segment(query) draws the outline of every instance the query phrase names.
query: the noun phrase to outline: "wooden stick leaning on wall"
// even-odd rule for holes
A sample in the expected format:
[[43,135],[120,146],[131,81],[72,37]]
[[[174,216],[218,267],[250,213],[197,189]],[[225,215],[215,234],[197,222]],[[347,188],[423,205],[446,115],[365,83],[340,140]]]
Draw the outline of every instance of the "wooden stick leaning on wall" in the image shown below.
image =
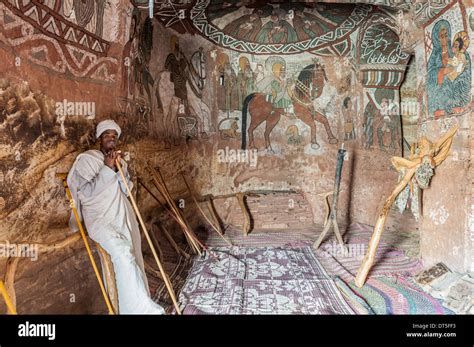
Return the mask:
[[188,236],[188,241],[190,240],[192,245],[195,245],[197,253],[202,257],[201,247],[204,251],[208,252],[210,257],[217,261],[218,261],[218,257],[212,252],[201,242],[190,228],[182,211],[176,207],[170,194],[162,175],[160,171],[155,170],[151,165],[147,164],[147,167],[151,174],[153,183],[162,196],[173,211],[174,215],[175,215],[174,219],[179,223],[182,228],[183,232]]
[[17,308],[16,301],[16,294],[14,284],[14,280],[15,274],[19,260],[22,258],[18,257],[10,257],[7,261],[5,274],[4,279],[4,283],[6,292],[10,299],[13,307],[15,311],[17,311],[16,306]]
[[218,227],[216,227],[206,215],[199,204],[199,203],[196,199],[184,175],[182,174],[181,174],[183,178],[185,184],[189,192],[191,197],[196,205],[201,214],[204,218],[209,224],[225,242],[231,247],[233,247],[232,243],[226,239],[220,231]]
[[[157,201],[160,206],[166,210],[171,217],[176,221],[183,231],[185,237],[186,235],[186,240],[191,248],[193,248],[192,244],[190,241],[191,237],[187,236],[188,227],[186,223],[180,216],[175,214],[166,204],[168,203],[163,204],[153,192],[143,182],[140,178],[138,181],[147,192]],[[161,225],[159,225],[160,230],[164,233],[168,240],[178,253],[180,253],[187,259],[191,256],[181,249],[176,243],[166,229]],[[166,200],[162,192],[157,188],[162,197]],[[201,244],[201,248],[205,249],[205,246]],[[200,243],[199,239],[197,242]]]
[[75,207],[75,204],[68,186],[65,175],[63,178],[63,184],[66,191],[67,196],[70,202],[70,205],[76,220],[77,224],[79,228],[79,231],[84,243],[90,260],[96,276],[107,307],[110,314],[115,314],[114,310],[111,303],[107,293],[100,274],[94,259],[84,230],[77,211]]
[[170,206],[171,197],[167,197],[167,195],[163,188],[160,184],[156,177],[153,177],[152,180],[153,184],[160,194],[165,201],[164,205],[141,181],[141,183],[145,188],[155,199],[163,208],[165,208],[170,215],[178,224],[182,230],[185,236],[186,241],[195,254],[200,254],[200,250],[196,243],[193,239],[189,227],[184,219],[183,219],[181,214],[176,211],[171,205],[175,205],[171,202]]
[[155,225],[165,236],[168,241],[172,247],[176,252],[179,255],[181,255],[187,259],[191,258],[190,257],[190,255],[183,250],[175,241],[164,226],[160,224],[155,224]]
[[171,195],[168,189],[165,181],[163,177],[159,168],[155,170],[152,166],[151,168],[153,177],[158,178],[164,193],[168,200],[168,202],[179,218],[183,222],[186,227],[186,233],[189,237],[192,242],[196,247],[197,253],[202,256],[201,248],[204,249],[204,245],[199,241],[197,237],[191,229],[182,210],[176,207],[174,203]]
[[202,244],[197,238],[196,236],[189,227],[184,218],[181,211],[176,207],[167,188],[163,178],[160,172],[154,169],[151,165],[147,164],[147,168],[151,175],[152,181],[155,186],[161,195],[168,205],[173,214],[175,219],[181,227],[186,237],[188,242],[197,254],[202,255],[201,248],[199,247],[205,248]]
[[140,212],[136,204],[135,200],[129,187],[119,160],[116,160],[116,165],[128,194],[130,200],[134,209],[148,243],[159,269],[174,305],[177,313],[181,315],[181,311],[177,302],[175,294],[169,279],[160,261],[157,253],[154,246]]
[[[165,227],[160,224],[156,224],[160,230],[164,233],[167,239],[171,245],[175,250],[177,253],[183,255],[187,260],[190,256],[190,255],[180,248],[168,232]],[[170,209],[159,200],[156,196],[145,184],[140,178],[138,178],[137,183],[141,185],[155,200],[159,203],[160,207],[164,208],[173,219],[179,224],[179,222],[176,217]]]
[[210,214],[216,225],[218,229],[221,234],[224,234],[224,230],[222,229],[221,224],[218,217],[217,212],[215,209],[215,207],[212,199],[207,199],[205,201]]
[[7,311],[9,314],[16,315],[17,313],[15,307],[12,302],[8,294],[4,285],[3,281],[0,280],[0,293],[2,296],[5,302],[7,307]]
[[373,233],[369,242],[368,250],[359,268],[356,276],[355,283],[358,287],[362,287],[375,260],[376,250],[378,246],[390,208],[398,195],[412,180],[417,173],[418,169],[431,168],[431,175],[420,175],[420,180],[426,181],[422,187],[417,176],[417,181],[422,189],[427,188],[435,167],[441,164],[447,157],[451,148],[454,136],[460,126],[455,125],[444,134],[436,143],[432,143],[427,139],[422,137],[420,141],[416,152],[413,150],[409,159],[398,157],[392,157],[392,164],[399,172],[403,174],[403,178],[397,185],[391,194],[386,200],[376,222]]

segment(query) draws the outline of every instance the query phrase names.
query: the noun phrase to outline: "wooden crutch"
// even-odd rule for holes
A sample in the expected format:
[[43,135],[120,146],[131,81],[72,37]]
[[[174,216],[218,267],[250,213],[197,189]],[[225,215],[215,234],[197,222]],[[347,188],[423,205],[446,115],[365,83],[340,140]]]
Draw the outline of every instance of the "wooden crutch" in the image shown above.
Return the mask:
[[154,246],[138,208],[134,198],[129,187],[122,168],[119,159],[116,160],[116,165],[119,171],[120,175],[128,193],[131,202],[141,226],[150,248],[152,252],[159,269],[169,293],[175,307],[177,313],[181,315],[181,311],[177,302],[175,294],[168,277],[160,261],[157,253]]
[[96,263],[94,259],[84,230],[81,222],[73,199],[69,188],[67,184],[66,175],[64,174],[59,176],[62,178],[64,187],[66,191],[67,196],[70,202],[70,205],[76,220],[80,233],[85,245],[88,254],[93,268],[100,287],[102,293],[110,315],[116,314],[115,313],[103,283],[102,278],[97,267]]

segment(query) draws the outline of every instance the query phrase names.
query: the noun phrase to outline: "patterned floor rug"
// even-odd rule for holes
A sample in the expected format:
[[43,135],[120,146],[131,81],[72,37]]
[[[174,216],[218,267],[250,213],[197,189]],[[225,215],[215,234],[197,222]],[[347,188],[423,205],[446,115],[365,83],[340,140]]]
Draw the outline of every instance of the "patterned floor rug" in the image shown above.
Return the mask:
[[452,311],[442,306],[441,302],[422,290],[411,278],[403,276],[375,276],[368,279],[366,283],[362,288],[358,288],[353,281],[347,283],[354,296],[347,298],[348,302],[352,302],[351,299],[359,301],[361,298],[369,307],[369,313],[380,314],[453,314]]
[[354,310],[350,307],[335,284],[315,256],[311,247],[290,248],[278,247],[245,248],[235,247],[219,247],[210,249],[214,257],[208,255],[202,259],[196,259],[185,284],[179,296],[179,301],[185,314],[353,314]]

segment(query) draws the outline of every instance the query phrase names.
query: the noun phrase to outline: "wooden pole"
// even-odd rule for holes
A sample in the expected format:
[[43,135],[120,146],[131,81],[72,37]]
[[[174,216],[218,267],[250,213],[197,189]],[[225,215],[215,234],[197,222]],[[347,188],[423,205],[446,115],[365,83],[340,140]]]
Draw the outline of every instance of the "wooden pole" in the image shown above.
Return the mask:
[[116,160],[116,165],[119,171],[120,175],[128,193],[131,202],[149,245],[159,269],[169,293],[178,314],[181,315],[181,311],[177,302],[175,294],[170,282],[161,263],[159,259],[156,251],[146,227],[141,215],[139,211],[134,198],[129,187],[122,168],[119,160]]
[[4,285],[3,281],[0,280],[0,292],[2,295],[6,304],[7,308],[9,314],[16,315],[17,313],[14,306],[9,297]]
[[7,260],[6,269],[6,270],[4,278],[4,284],[6,292],[8,295],[15,310],[16,312],[16,293],[14,285],[15,271],[16,273],[17,266],[21,258],[17,257],[11,257]]
[[189,259],[190,255],[183,250],[178,245],[174,240],[167,230],[163,225],[155,223],[158,228],[165,236],[172,247],[176,252],[178,255],[182,255],[183,256],[187,259]]
[[167,188],[163,178],[160,172],[155,170],[151,165],[147,165],[148,168],[151,174],[152,181],[175,215],[178,222],[182,227],[183,232],[184,232],[188,242],[197,254],[202,255],[201,250],[198,246],[203,246],[202,245],[194,234],[190,229],[184,218],[181,212],[175,205]]
[[65,177],[63,177],[63,184],[65,188],[67,196],[70,202],[70,205],[74,215],[79,228],[80,233],[83,240],[93,268],[100,287],[102,293],[107,307],[110,315],[115,313],[105,289],[102,279],[94,259],[84,230],[77,211],[75,205],[75,204],[70,191]]
[[232,243],[226,239],[220,231],[210,220],[206,215],[200,206],[198,202],[193,194],[191,189],[184,175],[182,174],[183,179],[186,186],[189,192],[191,197],[196,205],[201,214],[204,218],[209,224],[225,242],[231,247],[233,247]]
[[225,233],[224,232],[224,230],[223,230],[217,214],[217,212],[215,209],[212,198],[205,200],[207,207],[213,219],[221,234]]

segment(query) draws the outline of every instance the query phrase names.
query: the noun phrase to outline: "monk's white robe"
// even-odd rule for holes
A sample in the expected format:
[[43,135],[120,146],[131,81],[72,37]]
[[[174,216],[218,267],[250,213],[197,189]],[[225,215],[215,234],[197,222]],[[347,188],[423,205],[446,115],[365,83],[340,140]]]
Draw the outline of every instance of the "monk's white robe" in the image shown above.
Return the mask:
[[[133,208],[127,198],[127,192],[119,172],[116,172],[104,164],[104,156],[102,152],[97,150],[90,150],[78,155],[68,175],[67,181],[74,199],[77,210],[87,229],[89,236],[106,250],[111,257],[114,267],[118,294],[120,314],[165,314],[164,310],[150,298],[150,294],[144,266],[139,228]],[[129,187],[133,187],[128,174],[126,161],[121,160]],[[77,223],[72,215],[69,224],[74,231],[78,230]]]

